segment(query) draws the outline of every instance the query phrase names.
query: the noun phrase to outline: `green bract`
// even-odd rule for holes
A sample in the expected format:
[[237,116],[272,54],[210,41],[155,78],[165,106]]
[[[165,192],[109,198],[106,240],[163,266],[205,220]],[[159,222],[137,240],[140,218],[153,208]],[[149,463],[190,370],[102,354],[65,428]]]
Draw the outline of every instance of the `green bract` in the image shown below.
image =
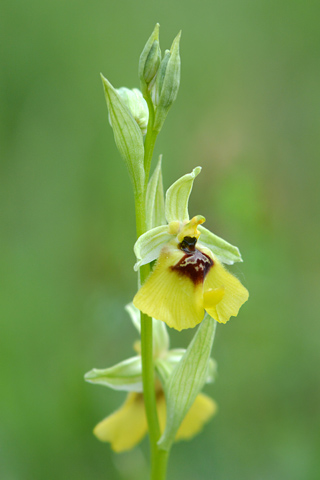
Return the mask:
[[[178,364],[186,351],[186,349],[173,349],[166,352],[160,357],[156,359],[155,364],[156,369],[159,376],[164,387],[166,383],[173,370]],[[216,377],[217,367],[216,363],[214,359],[210,358],[208,363],[208,367],[206,377],[206,383],[212,383]]]
[[203,387],[208,376],[208,368],[210,355],[215,333],[216,321],[207,314],[199,327],[197,332],[181,360],[173,371],[164,387],[167,405],[167,416],[166,427],[164,432],[158,443],[159,447],[165,450],[169,450],[174,440],[180,425],[196,397]]
[[116,144],[120,153],[125,160],[129,171],[130,176],[134,186],[135,192],[142,192],[145,179],[144,166],[144,149],[143,138],[140,127],[130,112],[125,102],[117,92],[108,80],[101,75],[103,84],[112,127]]
[[[158,226],[149,230],[144,234],[140,236],[134,246],[134,250],[137,260],[134,267],[137,271],[140,266],[151,262],[157,259],[163,247],[171,240],[176,237],[176,233],[171,230],[170,224],[177,222],[182,224],[188,222],[189,218],[188,207],[189,197],[192,190],[194,180],[201,170],[201,167],[196,167],[192,172],[181,177],[167,190],[165,204],[165,214],[168,224]],[[238,248],[232,245],[200,225],[198,228],[200,232],[200,237],[197,245],[209,248],[213,253],[222,263],[229,264],[243,261]]]

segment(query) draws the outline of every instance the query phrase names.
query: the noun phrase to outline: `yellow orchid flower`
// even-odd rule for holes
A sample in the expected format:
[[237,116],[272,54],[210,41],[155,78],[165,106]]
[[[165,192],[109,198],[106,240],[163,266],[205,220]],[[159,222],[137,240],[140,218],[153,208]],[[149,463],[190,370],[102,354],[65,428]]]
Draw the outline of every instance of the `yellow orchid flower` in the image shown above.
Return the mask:
[[[148,430],[143,397],[142,393],[131,392],[122,406],[116,411],[103,420],[95,427],[94,432],[95,436],[101,441],[110,442],[112,449],[116,452],[121,452],[132,449],[143,439]],[[211,398],[204,394],[200,393],[185,417],[176,435],[176,440],[189,440],[202,430],[203,427],[217,411],[217,405]],[[166,405],[163,391],[159,387],[156,397],[157,407],[161,432],[163,432],[166,422]]]
[[197,227],[204,222],[204,217],[198,216],[185,223],[171,222],[168,226],[168,231],[175,237],[163,246],[153,272],[135,296],[133,302],[138,309],[152,317],[163,321],[169,326],[179,330],[193,327],[202,321],[205,310],[216,320],[221,323],[226,323],[231,316],[236,316],[241,306],[248,298],[248,292],[238,279],[224,268],[222,264],[210,249],[198,244],[198,240],[201,234]]
[[[99,440],[110,443],[113,450],[119,452],[129,450],[139,443],[146,434],[148,430],[142,386],[142,369],[139,345],[135,344],[134,348],[138,355],[125,360],[107,369],[93,369],[85,375],[85,379],[91,383],[103,385],[116,390],[124,390],[128,392],[126,399],[121,407],[96,425],[93,432]],[[166,422],[166,400],[162,385],[168,385],[167,381],[172,373],[186,353],[186,349],[169,349],[169,337],[164,323],[153,319],[153,340],[154,362],[157,375],[156,386],[156,403],[161,433],[165,432]],[[217,406],[214,400],[202,393],[198,393],[193,403],[180,425],[175,436],[176,441],[190,439],[200,432],[203,427],[217,411]],[[207,366],[205,376],[205,383],[213,383],[216,373],[216,362],[210,357]],[[126,308],[136,329],[140,332],[140,312],[130,303]]]
[[179,330],[193,327],[203,321],[205,310],[213,318],[221,323],[226,323],[231,316],[236,316],[241,306],[248,298],[248,292],[238,279],[224,268],[223,263],[230,264],[243,261],[237,248],[200,225],[206,220],[201,216],[196,216],[189,220],[188,203],[194,180],[201,170],[200,166],[179,179],[167,190],[165,204],[159,195],[160,170],[161,166],[160,161],[154,175],[159,177],[157,187],[151,187],[157,183],[153,178],[151,183],[149,197],[154,198],[153,205],[158,205],[158,216],[163,221],[165,216],[168,223],[160,226],[150,221],[151,229],[139,237],[134,248],[137,259],[136,270],[141,266],[156,260],[155,266],[151,274],[134,298],[133,303],[140,310],[151,317],[164,321],[167,325]]

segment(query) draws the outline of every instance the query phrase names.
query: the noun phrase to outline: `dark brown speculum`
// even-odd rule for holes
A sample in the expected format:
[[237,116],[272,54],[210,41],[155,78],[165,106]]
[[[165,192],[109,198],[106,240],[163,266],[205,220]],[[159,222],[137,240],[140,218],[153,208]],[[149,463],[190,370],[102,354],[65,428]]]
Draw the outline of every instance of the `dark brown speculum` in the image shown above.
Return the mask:
[[177,246],[186,253],[179,262],[175,265],[170,268],[180,275],[190,278],[195,285],[203,282],[207,274],[214,263],[210,257],[199,250],[195,248],[197,240],[195,237],[184,237],[183,241]]

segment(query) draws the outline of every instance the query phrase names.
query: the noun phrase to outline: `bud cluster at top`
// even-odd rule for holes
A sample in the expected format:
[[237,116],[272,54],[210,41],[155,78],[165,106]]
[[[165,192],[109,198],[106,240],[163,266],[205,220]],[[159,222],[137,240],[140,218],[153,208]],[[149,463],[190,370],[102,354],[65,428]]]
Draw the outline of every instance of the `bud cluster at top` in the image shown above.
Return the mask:
[[156,131],[160,131],[170,108],[177,96],[180,83],[180,73],[181,65],[179,47],[181,32],[175,38],[170,49],[165,51],[162,59],[159,40],[159,24],[156,24],[154,31],[148,40],[141,54],[139,64],[139,74],[142,92],[145,98],[149,100],[149,107],[151,101],[155,114],[153,129]]

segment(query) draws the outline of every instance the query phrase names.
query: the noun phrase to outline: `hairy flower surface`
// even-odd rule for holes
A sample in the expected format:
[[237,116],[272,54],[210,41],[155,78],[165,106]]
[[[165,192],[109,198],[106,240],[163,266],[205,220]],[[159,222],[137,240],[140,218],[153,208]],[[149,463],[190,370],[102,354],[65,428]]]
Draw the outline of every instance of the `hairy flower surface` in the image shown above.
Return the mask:
[[134,298],[133,302],[136,307],[144,313],[152,317],[163,321],[169,326],[179,330],[191,328],[200,323],[203,319],[205,311],[216,320],[221,323],[226,323],[231,316],[236,316],[241,306],[248,298],[248,292],[238,279],[224,268],[222,262],[230,264],[242,260],[238,249],[211,233],[200,225],[206,220],[201,216],[196,216],[189,220],[187,206],[193,180],[200,171],[199,167],[190,174],[186,175],[177,181],[167,192],[165,209],[168,225],[159,226],[150,230],[139,238],[134,248],[138,259],[136,267],[157,259],[156,264],[151,274]]

